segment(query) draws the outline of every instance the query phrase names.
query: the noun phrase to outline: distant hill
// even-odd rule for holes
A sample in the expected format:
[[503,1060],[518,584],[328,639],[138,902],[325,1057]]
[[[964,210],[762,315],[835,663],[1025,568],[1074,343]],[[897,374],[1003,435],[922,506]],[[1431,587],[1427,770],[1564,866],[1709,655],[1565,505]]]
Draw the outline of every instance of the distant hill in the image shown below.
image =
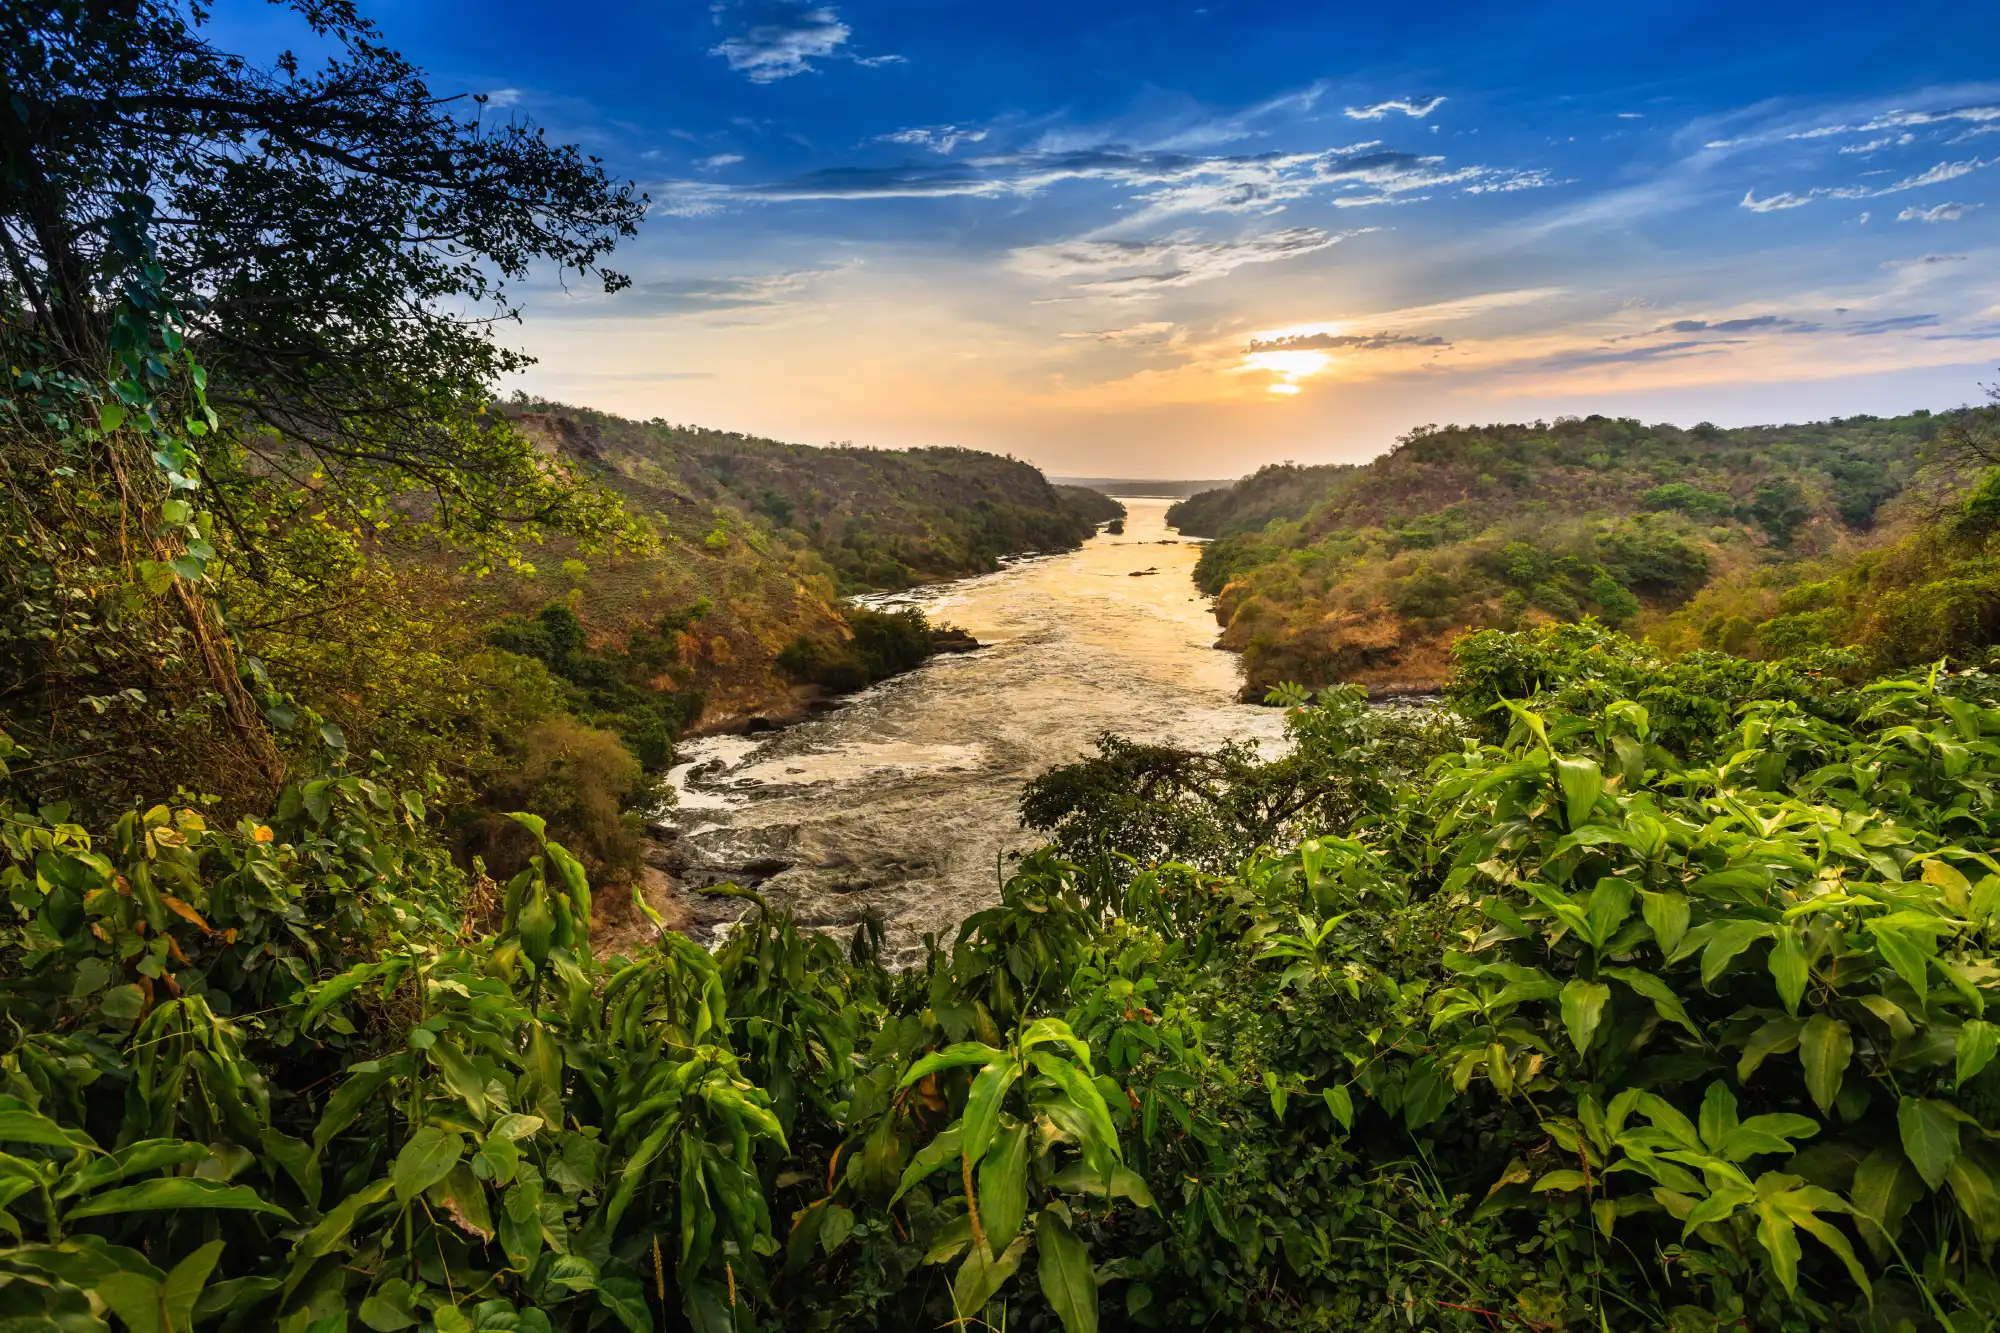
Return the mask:
[[1097,492],[1056,487],[1025,462],[965,449],[883,450],[795,445],[734,433],[628,419],[546,401],[520,399],[502,409],[527,436],[618,493],[662,538],[657,554],[590,553],[556,542],[531,574],[504,575],[469,588],[493,616],[534,616],[557,601],[573,609],[593,650],[649,663],[643,684],[652,690],[700,695],[699,729],[728,728],[754,716],[781,719],[802,712],[819,690],[782,659],[838,655],[855,642],[856,614],[840,598],[864,590],[893,589],[990,571],[1008,554],[1072,549],[1124,509]]
[[1106,495],[1139,498],[1166,498],[1179,499],[1212,489],[1232,485],[1229,480],[1179,480],[1051,477],[1050,481],[1059,486],[1087,489]]
[[1433,687],[1444,678],[1449,641],[1462,631],[1596,616],[1611,623],[1644,625],[1671,613],[1715,578],[1836,553],[1860,543],[1914,476],[1918,453],[1939,429],[1941,418],[1922,412],[1891,419],[1857,417],[1802,425],[1738,428],[1653,426],[1599,416],[1524,424],[1420,429],[1368,465],[1270,466],[1224,489],[1197,494],[1171,507],[1167,519],[1187,535],[1213,537],[1197,568],[1197,581],[1216,598],[1224,645],[1244,652],[1248,696],[1285,680],[1311,685],[1350,679],[1382,689]]

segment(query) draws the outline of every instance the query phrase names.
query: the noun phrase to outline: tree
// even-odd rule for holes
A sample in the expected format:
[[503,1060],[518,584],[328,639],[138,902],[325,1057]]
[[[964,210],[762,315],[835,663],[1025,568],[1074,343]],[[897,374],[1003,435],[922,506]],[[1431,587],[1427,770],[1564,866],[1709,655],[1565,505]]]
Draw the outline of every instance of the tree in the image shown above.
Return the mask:
[[[234,448],[202,459],[203,479],[219,489],[218,514],[246,543],[251,525],[229,493],[275,478],[313,487],[317,503],[341,502],[376,523],[420,518],[462,535],[489,536],[519,524],[604,525],[604,506],[573,508],[572,488],[483,408],[497,376],[528,363],[493,340],[493,324],[516,315],[504,285],[544,261],[619,290],[628,280],[602,263],[614,243],[633,234],[648,202],[572,147],[554,145],[527,119],[490,120],[483,97],[439,96],[346,0],[288,0],[305,36],[332,52],[316,73],[287,51],[267,70],[215,47],[202,33],[205,10],[179,0],[25,0],[0,9],[0,296],[15,362],[95,380],[109,358],[122,279],[138,246],[158,265],[159,298],[178,313]],[[391,506],[414,490],[429,493],[425,507]]]
[[594,540],[642,537],[614,501],[485,411],[497,376],[526,362],[494,341],[494,324],[515,314],[505,287],[543,262],[619,289],[627,281],[602,261],[643,215],[646,198],[524,120],[489,123],[481,98],[438,97],[347,0],[290,0],[303,36],[331,53],[315,73],[288,52],[264,69],[207,41],[205,9],[189,0],[25,0],[0,7],[0,351],[11,371],[0,408],[0,694],[13,740],[34,736],[34,769],[105,805],[181,776],[247,806],[283,779],[270,725],[340,747],[340,735],[279,695],[221,606],[247,573],[275,617],[297,623],[344,601],[336,580],[386,534],[444,536],[487,565],[548,528]]

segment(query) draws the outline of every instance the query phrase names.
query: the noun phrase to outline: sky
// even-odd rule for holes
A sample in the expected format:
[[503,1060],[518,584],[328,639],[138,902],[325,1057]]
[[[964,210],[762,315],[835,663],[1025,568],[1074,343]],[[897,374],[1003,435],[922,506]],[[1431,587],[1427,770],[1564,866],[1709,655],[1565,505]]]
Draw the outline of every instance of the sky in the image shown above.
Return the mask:
[[[1061,475],[1226,477],[1275,461],[1362,461],[1414,426],[1591,413],[1727,425],[1950,407],[1978,398],[2000,359],[2000,98],[1988,2],[1333,4],[923,0],[363,1],[388,41],[430,71],[436,89],[486,92],[488,116],[524,117],[596,155],[652,198],[641,234],[613,257],[634,284],[614,296],[542,275],[519,289],[524,319],[506,338],[539,360],[512,388],[610,411],[817,443],[971,446],[1019,456]],[[254,39],[270,19],[233,10],[218,36]]]

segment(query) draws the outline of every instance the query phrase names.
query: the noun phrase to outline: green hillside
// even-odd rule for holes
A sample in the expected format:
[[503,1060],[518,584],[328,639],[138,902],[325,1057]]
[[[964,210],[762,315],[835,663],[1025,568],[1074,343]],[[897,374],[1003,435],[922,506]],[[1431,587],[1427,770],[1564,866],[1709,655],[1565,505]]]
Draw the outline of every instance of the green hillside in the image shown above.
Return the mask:
[[1123,509],[1097,493],[1053,485],[1031,464],[959,447],[892,450],[842,446],[813,447],[665,422],[635,422],[583,408],[524,402],[509,407],[509,415],[530,431],[540,432],[642,508],[660,512],[720,505],[783,536],[793,534],[830,566],[841,592],[892,589],[993,570],[1005,554],[1071,549]]
[[1449,640],[1466,629],[1519,627],[1591,614],[1608,623],[1647,626],[1685,603],[1713,581],[1772,565],[1835,558],[1869,540],[1916,475],[1920,455],[1944,419],[1922,412],[1891,419],[1860,417],[1797,426],[1681,429],[1597,416],[1544,423],[1419,429],[1368,465],[1270,466],[1228,488],[1192,497],[1169,510],[1169,521],[1191,535],[1211,537],[1196,577],[1216,601],[1225,645],[1243,652],[1250,695],[1286,679],[1313,685],[1346,679],[1386,688],[1435,688],[1447,672]]

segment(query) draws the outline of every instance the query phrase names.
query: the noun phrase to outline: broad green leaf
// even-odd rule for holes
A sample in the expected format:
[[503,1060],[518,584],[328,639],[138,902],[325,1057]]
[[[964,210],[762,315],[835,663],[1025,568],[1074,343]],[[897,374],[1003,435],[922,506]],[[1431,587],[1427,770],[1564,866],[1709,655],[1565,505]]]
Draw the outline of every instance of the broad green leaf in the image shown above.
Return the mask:
[[1644,998],[1652,1002],[1660,1016],[1678,1024],[1698,1039],[1701,1035],[1678,997],[1662,979],[1639,969],[1623,967],[1607,967],[1600,969],[1600,975],[1620,981]]
[[1771,1019],[1754,1031],[1745,1045],[1737,1066],[1738,1081],[1746,1083],[1770,1055],[1785,1053],[1797,1049],[1805,1020],[1787,1017]]
[[1963,1024],[1957,1043],[1956,1068],[1956,1084],[1960,1089],[1991,1062],[2000,1046],[2000,1027],[1981,1019],[1972,1019]]
[[1680,893],[1641,891],[1642,917],[1652,930],[1664,955],[1671,957],[1687,931],[1691,914],[1689,900]]
[[1094,1083],[1075,1066],[1045,1050],[1037,1050],[1030,1055],[1037,1069],[1054,1081],[1076,1108],[1081,1111],[1098,1142],[1084,1145],[1087,1157],[1095,1147],[1103,1152],[1107,1169],[1111,1161],[1123,1156],[1106,1103]]
[[1602,950],[1610,943],[1620,925],[1629,917],[1634,890],[1631,884],[1621,879],[1606,877],[1597,881],[1586,901],[1585,908],[1589,939],[1594,948]]
[[1849,1023],[1821,1013],[1810,1016],[1799,1035],[1799,1051],[1808,1090],[1822,1114],[1830,1114],[1855,1049]]
[[448,1041],[440,1040],[428,1048],[427,1053],[432,1063],[437,1066],[446,1086],[465,1103],[474,1116],[483,1121],[488,1111],[483,1079],[467,1056]]
[[66,1129],[54,1120],[29,1110],[0,1110],[0,1141],[41,1145],[73,1150],[96,1151],[96,1145],[90,1137],[80,1131]]
[[978,1182],[981,1219],[989,1244],[1002,1250],[1018,1235],[1026,1219],[1028,1204],[1028,1173],[1031,1144],[1031,1127],[1023,1122],[999,1131],[980,1164]]
[[1110,1198],[1124,1198],[1141,1207],[1151,1209],[1157,1206],[1143,1177],[1131,1168],[1121,1164],[1115,1167],[1108,1181],[1086,1163],[1077,1162],[1056,1175],[1051,1182],[1058,1191]]
[[1586,1052],[1599,1025],[1605,1005],[1610,998],[1610,988],[1602,983],[1573,979],[1564,985],[1561,995],[1561,1014],[1566,1029],[1579,1054]]
[[1872,1297],[1871,1285],[1843,1234],[1817,1216],[1826,1212],[1843,1213],[1850,1211],[1844,1200],[1826,1190],[1804,1184],[1798,1177],[1769,1171],[1757,1178],[1754,1208],[1758,1218],[1758,1238],[1788,1294],[1796,1294],[1799,1251],[1795,1228],[1803,1229],[1834,1250],[1858,1286]]
[[1324,1090],[1323,1096],[1330,1113],[1344,1130],[1351,1131],[1353,1120],[1353,1107],[1351,1094],[1345,1085],[1338,1085]]
[[1053,1208],[1041,1213],[1036,1229],[1041,1289],[1060,1319],[1066,1333],[1094,1333],[1098,1326],[1098,1295],[1095,1276],[1086,1247]]
[[904,1075],[898,1085],[898,1090],[911,1086],[930,1074],[944,1069],[974,1065],[985,1065],[1002,1059],[1006,1053],[983,1043],[966,1042],[950,1045],[942,1050],[929,1053],[917,1061]]
[[1942,1186],[1959,1149],[1958,1120],[1946,1103],[1903,1096],[1898,1107],[1898,1125],[1904,1152],[1925,1183],[1934,1191]]
[[1768,923],[1749,920],[1731,920],[1723,924],[1709,940],[1702,953],[1700,970],[1703,988],[1710,988],[1733,960],[1753,943],[1773,934],[1773,927]]
[[436,1126],[424,1126],[415,1132],[401,1150],[390,1169],[390,1175],[399,1203],[406,1207],[421,1193],[444,1178],[459,1161],[464,1151],[464,1141],[460,1135]]
[[983,1067],[972,1081],[965,1106],[961,1132],[962,1152],[971,1163],[978,1164],[993,1139],[1006,1095],[1023,1071],[1018,1061],[1010,1055]]
[[1027,1251],[1030,1239],[1021,1234],[996,1258],[983,1247],[973,1243],[954,1278],[952,1291],[954,1303],[962,1317],[976,1317],[1014,1274]]
[[1866,928],[1873,934],[1878,952],[1919,996],[1927,992],[1928,959],[1935,950],[1935,939],[1924,932],[1885,926],[1880,919],[1867,921]]
[[957,1160],[961,1155],[961,1125],[954,1123],[935,1137],[931,1143],[920,1149],[901,1175],[899,1186],[889,1202],[892,1207],[908,1191],[936,1171]]
[[1567,822],[1571,829],[1583,824],[1589,816],[1603,790],[1604,779],[1596,761],[1588,758],[1558,759],[1554,763],[1565,800]]
[[1777,927],[1772,950],[1768,960],[1769,969],[1776,982],[1780,997],[1789,1013],[1796,1015],[1807,983],[1809,969],[1804,946],[1805,934],[1803,926],[1793,923]]
[[1981,1245],[1990,1245],[2000,1238],[2000,1185],[1985,1164],[1969,1152],[1961,1152],[1947,1170],[1947,1180],[1956,1203],[1971,1222]]
[[1725,1137],[1739,1126],[1736,1099],[1726,1083],[1718,1079],[1707,1086],[1699,1115],[1699,1132],[1702,1142],[1713,1152],[1719,1149]]
[[209,1208],[259,1212],[291,1220],[291,1214],[284,1209],[263,1199],[250,1186],[226,1185],[218,1181],[188,1177],[166,1177],[94,1195],[67,1212],[66,1220],[141,1211],[189,1208]]
[[[90,1284],[95,1293],[117,1314],[131,1333],[185,1333],[193,1327],[194,1306],[223,1249],[223,1242],[215,1239],[193,1250],[159,1281],[139,1272],[124,1270],[103,1274]],[[44,1325],[53,1333],[57,1324]]]
[[1850,1196],[1860,1218],[1862,1234],[1878,1258],[1886,1258],[1891,1251],[1884,1239],[1892,1240],[1898,1235],[1904,1215],[1925,1193],[1923,1182],[1898,1145],[1883,1145],[1875,1149],[1856,1168]]

